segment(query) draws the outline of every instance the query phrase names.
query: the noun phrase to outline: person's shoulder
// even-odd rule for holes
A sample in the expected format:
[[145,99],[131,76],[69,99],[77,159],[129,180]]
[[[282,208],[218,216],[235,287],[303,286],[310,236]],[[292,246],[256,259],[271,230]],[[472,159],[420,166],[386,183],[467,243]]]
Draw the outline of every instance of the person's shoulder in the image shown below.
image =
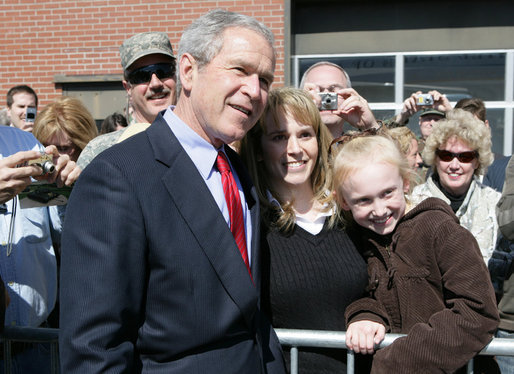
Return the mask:
[[414,202],[414,203],[418,203],[431,196],[430,190],[427,182],[425,182],[414,187],[410,194],[409,195],[410,200]]
[[481,197],[484,197],[488,199],[492,199],[498,201],[501,196],[501,192],[498,191],[492,187],[480,182],[477,178],[476,183],[481,193]]
[[7,126],[0,126],[0,153],[4,158],[19,151],[36,150],[42,150],[42,146],[40,142],[34,137],[32,133],[19,129],[15,127]]
[[105,134],[100,135],[92,139],[86,146],[82,151],[77,161],[77,165],[82,169],[89,165],[96,156],[116,143],[123,133],[128,127],[121,130]]
[[94,138],[87,144],[86,148],[88,147],[91,149],[98,149],[103,147],[107,147],[116,143],[123,133],[128,127],[125,128],[118,131],[108,133],[100,135]]
[[[428,197],[423,200],[412,207],[406,214],[405,221],[409,221],[416,220],[416,222],[420,222],[424,225],[428,222],[430,222],[430,226],[452,225],[454,223],[459,224],[458,219],[452,210],[449,204],[441,199],[436,197]],[[419,217],[425,217],[420,221],[419,221]]]
[[19,138],[34,139],[36,139],[35,138],[31,132],[25,131],[22,130],[16,127],[10,126],[0,126],[0,132],[2,132],[2,136],[10,136]]

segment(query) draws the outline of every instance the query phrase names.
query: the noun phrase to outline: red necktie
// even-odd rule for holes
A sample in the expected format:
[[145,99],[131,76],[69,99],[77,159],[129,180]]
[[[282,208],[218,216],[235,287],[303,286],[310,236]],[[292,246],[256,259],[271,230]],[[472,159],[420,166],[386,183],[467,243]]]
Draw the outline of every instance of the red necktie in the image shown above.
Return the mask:
[[221,176],[225,198],[228,207],[230,220],[230,229],[232,233],[248,271],[251,277],[251,272],[248,257],[242,207],[239,192],[234,178],[231,172],[230,166],[224,153],[219,151],[216,163]]

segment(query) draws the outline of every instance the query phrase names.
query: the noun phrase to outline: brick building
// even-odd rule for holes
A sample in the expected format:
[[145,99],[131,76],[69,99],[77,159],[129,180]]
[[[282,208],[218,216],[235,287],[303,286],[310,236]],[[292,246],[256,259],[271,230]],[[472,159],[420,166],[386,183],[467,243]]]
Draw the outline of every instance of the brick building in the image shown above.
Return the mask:
[[41,108],[57,97],[65,94],[80,97],[98,121],[115,111],[123,111],[125,104],[125,95],[121,83],[122,73],[118,48],[125,39],[136,33],[148,31],[160,31],[168,33],[175,53],[182,32],[194,19],[211,9],[219,7],[254,16],[270,27],[275,34],[278,56],[276,72],[278,85],[284,83],[284,0],[195,1],[191,0],[173,1],[151,0],[94,0],[90,1],[48,0],[5,0],[0,2],[0,83],[1,107],[5,107],[5,95],[10,87],[19,84],[28,84],[38,93]]
[[[417,90],[426,91],[436,89],[447,95],[452,103],[464,97],[480,97],[486,102],[488,120],[492,124],[493,152],[508,154],[513,153],[514,122],[514,4],[511,0],[469,1],[450,0],[425,3],[402,0],[202,0],[75,0],[0,0],[0,101],[11,86],[25,82],[35,88],[43,106],[62,94],[80,97],[98,121],[115,111],[123,111],[126,99],[121,83],[118,47],[124,39],[136,33],[150,30],[167,32],[175,49],[183,30],[191,21],[212,8],[220,7],[254,16],[268,25],[276,35],[278,56],[275,85],[296,85],[308,66],[319,60],[327,60],[340,64],[348,71],[354,88],[367,99],[377,118],[387,118],[400,110],[404,99]],[[419,134],[416,115],[410,120],[409,127]]]

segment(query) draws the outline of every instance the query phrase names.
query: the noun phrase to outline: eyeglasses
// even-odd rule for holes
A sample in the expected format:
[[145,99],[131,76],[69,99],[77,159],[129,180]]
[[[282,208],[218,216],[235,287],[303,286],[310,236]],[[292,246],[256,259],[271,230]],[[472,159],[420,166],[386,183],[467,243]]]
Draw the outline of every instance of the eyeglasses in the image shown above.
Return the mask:
[[160,81],[166,79],[175,77],[175,68],[174,64],[170,63],[159,63],[141,67],[127,74],[127,81],[133,85],[148,83],[152,80],[152,75],[155,74]]
[[466,163],[471,163],[474,159],[478,157],[478,152],[476,151],[470,151],[459,153],[453,153],[445,150],[441,150],[437,149],[435,152],[441,161],[447,162],[451,162],[454,158],[457,158],[459,162]]

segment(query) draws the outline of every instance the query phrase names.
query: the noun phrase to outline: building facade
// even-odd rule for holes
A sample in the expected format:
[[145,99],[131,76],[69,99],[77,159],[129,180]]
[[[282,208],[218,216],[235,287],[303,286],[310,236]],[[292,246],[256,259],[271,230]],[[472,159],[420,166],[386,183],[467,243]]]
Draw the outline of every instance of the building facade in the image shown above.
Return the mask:
[[205,1],[187,0],[178,1],[148,0],[76,0],[1,0],[0,5],[0,94],[4,100],[0,107],[5,107],[5,96],[10,87],[20,84],[28,84],[37,92],[40,102],[39,109],[61,95],[79,96],[98,122],[115,111],[124,112],[126,105],[126,97],[122,84],[122,69],[120,64],[119,47],[125,39],[137,33],[149,31],[167,32],[176,53],[182,31],[196,18],[214,8],[223,8],[253,16],[262,21],[272,29],[276,37],[276,46],[278,54],[276,83],[284,84],[284,50],[283,46],[284,18],[284,0]]
[[[403,100],[413,92],[435,89],[447,95],[452,103],[464,97],[481,97],[485,102],[493,136],[493,151],[511,155],[513,146],[514,96],[514,2],[505,0],[432,1],[424,3],[402,0],[258,0],[208,1],[116,0],[69,1],[65,0],[5,0],[0,2],[0,91],[4,97],[8,89],[17,84],[29,84],[37,91],[42,107],[61,94],[80,97],[98,121],[115,111],[124,111],[126,99],[121,83],[122,79],[118,48],[124,39],[138,32],[162,31],[167,33],[175,50],[182,32],[192,20],[210,9],[220,7],[254,16],[269,26],[275,33],[278,56],[275,85],[296,85],[306,68],[316,61],[327,60],[338,63],[348,71],[354,88],[367,99],[379,119],[387,118],[400,110]],[[419,134],[416,115],[409,123],[409,127]]]

